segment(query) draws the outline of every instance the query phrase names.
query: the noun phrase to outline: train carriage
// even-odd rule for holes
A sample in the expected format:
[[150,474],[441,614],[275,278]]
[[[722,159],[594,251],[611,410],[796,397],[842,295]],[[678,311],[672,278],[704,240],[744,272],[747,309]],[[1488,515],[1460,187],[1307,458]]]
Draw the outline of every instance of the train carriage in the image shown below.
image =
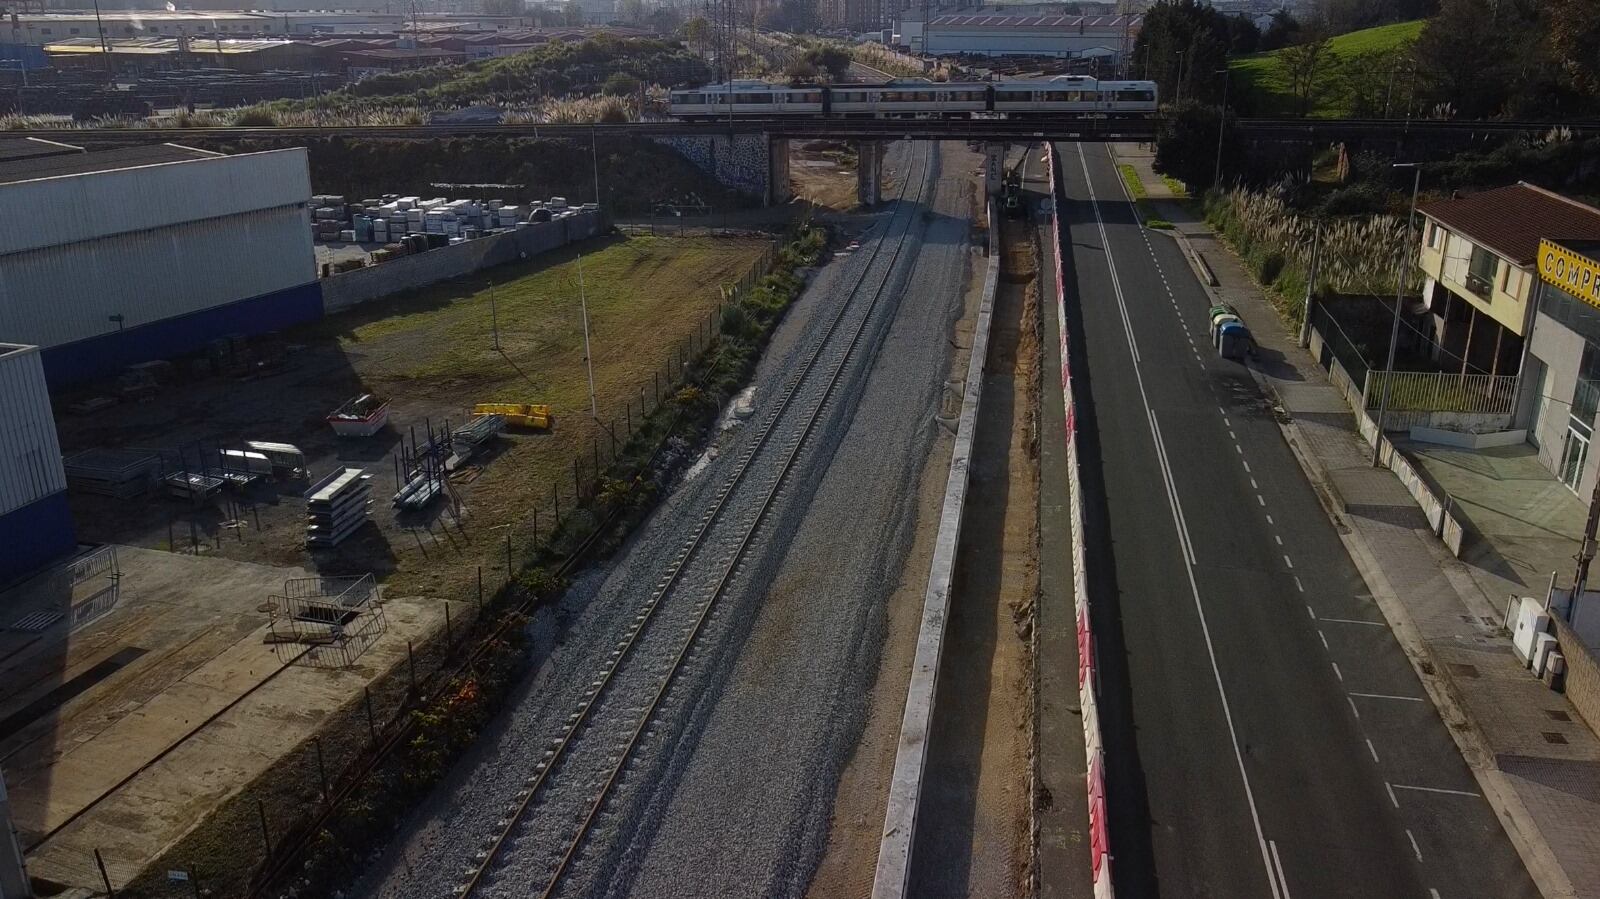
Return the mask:
[[922,79],[899,80],[875,84],[815,85],[786,86],[757,81],[739,81],[671,92],[669,109],[673,116],[688,119],[767,118],[803,115],[854,118],[969,118],[980,114],[1022,118],[1039,115],[1099,117],[1148,117],[1157,112],[1157,91],[1153,81],[1102,81],[1084,76],[1058,76],[1050,79],[938,83]]

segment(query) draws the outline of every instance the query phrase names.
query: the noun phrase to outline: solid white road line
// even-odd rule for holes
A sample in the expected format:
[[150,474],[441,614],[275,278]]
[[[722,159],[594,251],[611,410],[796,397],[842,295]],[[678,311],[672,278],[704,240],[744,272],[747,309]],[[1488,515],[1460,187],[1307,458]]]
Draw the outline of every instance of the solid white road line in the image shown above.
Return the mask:
[[1349,704],[1354,717],[1358,720],[1360,719],[1360,713],[1358,708],[1354,702],[1354,700],[1347,696],[1347,701]]
[[1393,785],[1388,782],[1385,782],[1385,787],[1392,804],[1394,808],[1399,808],[1399,802],[1394,790]]
[[1275,840],[1269,843],[1273,865],[1277,879],[1281,887],[1281,894],[1284,899],[1290,899],[1290,892],[1288,887],[1286,878]]
[[1194,570],[1194,564],[1180,501],[1168,470],[1160,431],[1143,382],[1136,341],[1099,203],[1093,187],[1083,147],[1079,142],[1078,149],[1090,204],[1093,209],[1125,334],[1134,358],[1135,382],[1148,415],[1152,438],[1161,467],[1174,524],[1187,565],[1186,572],[1234,754],[1272,894],[1277,899],[1287,899],[1280,892],[1262,826],[1232,715]]
[[1352,692],[1350,695],[1359,697],[1377,699],[1392,700],[1396,701],[1423,702],[1422,698],[1394,695],[1357,692]]
[[1319,629],[1317,633],[1323,645],[1325,650],[1331,650],[1327,639],[1324,632]]
[[1375,747],[1370,738],[1366,738],[1365,742],[1369,749],[1369,752],[1375,763],[1381,763]]
[[1294,582],[1298,592],[1304,593],[1305,591],[1303,586],[1298,576],[1294,576]]
[[1322,618],[1321,620],[1344,624],[1363,625],[1379,627],[1386,627],[1387,625],[1381,622],[1361,620],[1336,618]]
[[1414,852],[1416,858],[1419,863],[1423,861],[1423,856],[1415,837],[1411,830],[1407,827],[1406,832]]
[[1330,663],[1337,678],[1340,682],[1343,682],[1343,678],[1341,670],[1336,662],[1330,662]]
[[1477,798],[1481,795],[1476,792],[1437,788],[1425,787],[1412,785],[1394,784],[1394,788],[1398,789],[1432,793]]

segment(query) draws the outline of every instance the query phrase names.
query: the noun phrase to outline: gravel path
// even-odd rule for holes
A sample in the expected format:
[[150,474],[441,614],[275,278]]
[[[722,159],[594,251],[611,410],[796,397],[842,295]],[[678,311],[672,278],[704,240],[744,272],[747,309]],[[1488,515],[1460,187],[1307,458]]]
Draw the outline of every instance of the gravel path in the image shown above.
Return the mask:
[[[869,287],[890,273],[885,299],[864,329],[864,345],[842,369],[839,386],[817,423],[816,438],[799,446],[795,475],[784,483],[751,551],[735,571],[727,597],[709,611],[705,632],[607,803],[599,809],[597,830],[583,845],[561,889],[574,895],[625,882],[634,853],[624,853],[632,840],[657,828],[650,815],[687,754],[670,751],[681,742],[689,744],[712,694],[705,689],[724,676],[741,638],[859,395],[875,346],[891,321],[925,225],[918,209],[904,208],[874,226],[855,255],[825,269],[788,318],[757,378],[752,424],[722,433],[714,459],[674,493],[612,570],[575,586],[559,609],[536,622],[536,651],[550,654],[516,699],[513,708],[459,766],[371,873],[361,892],[376,896],[439,896],[450,892],[549,754],[555,742],[572,727],[572,716],[587,704],[589,716],[570,734],[572,754],[551,764],[549,781],[536,795],[523,824],[511,830],[500,864],[484,882],[485,895],[525,895],[540,889],[650,701],[712,583],[753,521],[759,500],[772,489],[774,463],[797,445],[798,429],[786,415],[763,448],[754,445],[777,401],[802,367],[804,355],[865,269]],[[666,592],[648,621],[637,618],[692,533],[706,521],[706,544],[685,566],[680,587]],[[796,410],[813,407],[835,348],[830,345],[818,374],[797,385]],[[614,684],[596,696],[595,678],[611,658],[618,667]],[[864,302],[846,307],[841,334],[853,332],[866,308]],[[906,251],[892,273],[887,272],[892,249],[909,229]],[[705,515],[726,493],[725,513],[707,521]],[[751,454],[748,478],[736,480],[737,468]],[[637,631],[637,643],[626,653],[617,644]],[[883,254],[869,251],[887,236]]]

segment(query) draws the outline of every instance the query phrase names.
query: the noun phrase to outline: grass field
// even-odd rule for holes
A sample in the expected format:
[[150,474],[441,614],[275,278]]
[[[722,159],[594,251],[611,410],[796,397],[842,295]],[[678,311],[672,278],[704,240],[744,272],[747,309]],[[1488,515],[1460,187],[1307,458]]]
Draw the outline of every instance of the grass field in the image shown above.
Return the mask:
[[[1230,62],[1235,89],[1248,96],[1244,105],[1253,115],[1286,115],[1298,113],[1298,99],[1293,96],[1282,58],[1282,50],[1241,57]],[[1386,52],[1416,39],[1422,30],[1425,21],[1417,20],[1348,33],[1330,39],[1330,54],[1341,61],[1365,54]],[[1338,90],[1325,90],[1311,114],[1318,117],[1337,117],[1349,114],[1348,101]],[[1335,64],[1331,62],[1322,66],[1322,71],[1331,75]]]

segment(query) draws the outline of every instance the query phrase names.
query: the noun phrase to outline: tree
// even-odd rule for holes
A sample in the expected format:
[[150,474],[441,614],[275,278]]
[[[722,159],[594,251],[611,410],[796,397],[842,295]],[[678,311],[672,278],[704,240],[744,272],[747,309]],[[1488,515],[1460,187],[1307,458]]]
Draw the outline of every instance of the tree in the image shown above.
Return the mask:
[[1509,58],[1514,49],[1507,29],[1495,23],[1496,5],[1487,0],[1445,0],[1438,15],[1429,21],[1419,36],[1414,53],[1421,89],[1430,105],[1447,104],[1463,115],[1474,117],[1494,113],[1504,104],[1513,75]]
[[1242,15],[1232,15],[1227,17],[1227,21],[1229,36],[1229,54],[1247,54],[1256,52],[1259,48],[1260,41],[1262,36],[1259,29],[1252,20]]
[[1194,0],[1160,0],[1148,9],[1135,44],[1133,56],[1137,76],[1156,81],[1161,98],[1174,102],[1181,96],[1211,102],[1220,101],[1223,80],[1215,73],[1225,66],[1232,38],[1228,17]]
[[1331,56],[1330,50],[1331,42],[1323,37],[1285,48],[1277,54],[1288,78],[1291,92],[1299,100],[1300,115],[1307,116],[1313,111],[1317,101],[1325,92],[1329,82],[1328,74],[1324,69],[1324,65]]
[[[1212,185],[1216,167],[1220,107],[1187,101],[1170,108],[1158,127],[1154,169],[1184,182],[1193,189],[1203,189]],[[1242,159],[1242,148],[1239,143],[1230,110],[1227,130],[1223,133],[1224,182],[1237,176],[1239,172],[1225,170],[1230,160]]]
[[709,46],[713,36],[713,30],[709,21],[703,17],[697,16],[686,21],[683,26],[683,33],[692,50],[703,55]]
[[1302,25],[1286,10],[1281,9],[1271,14],[1272,22],[1262,35],[1258,47],[1259,51],[1272,51],[1299,42]]
[[644,0],[622,0],[620,7],[620,16],[623,21],[637,23],[643,20],[645,16]]
[[1592,0],[1545,0],[1544,7],[1548,45],[1553,59],[1574,88],[1592,96],[1600,94],[1600,5]]
[[816,82],[820,73],[816,66],[804,57],[799,57],[790,63],[785,73],[793,84]]
[[632,76],[622,72],[615,72],[606,79],[602,86],[602,93],[609,96],[630,96],[638,90],[640,82]]
[[830,45],[807,50],[802,59],[818,71],[826,71],[834,81],[842,81],[848,73],[851,62],[851,55],[842,48]]

